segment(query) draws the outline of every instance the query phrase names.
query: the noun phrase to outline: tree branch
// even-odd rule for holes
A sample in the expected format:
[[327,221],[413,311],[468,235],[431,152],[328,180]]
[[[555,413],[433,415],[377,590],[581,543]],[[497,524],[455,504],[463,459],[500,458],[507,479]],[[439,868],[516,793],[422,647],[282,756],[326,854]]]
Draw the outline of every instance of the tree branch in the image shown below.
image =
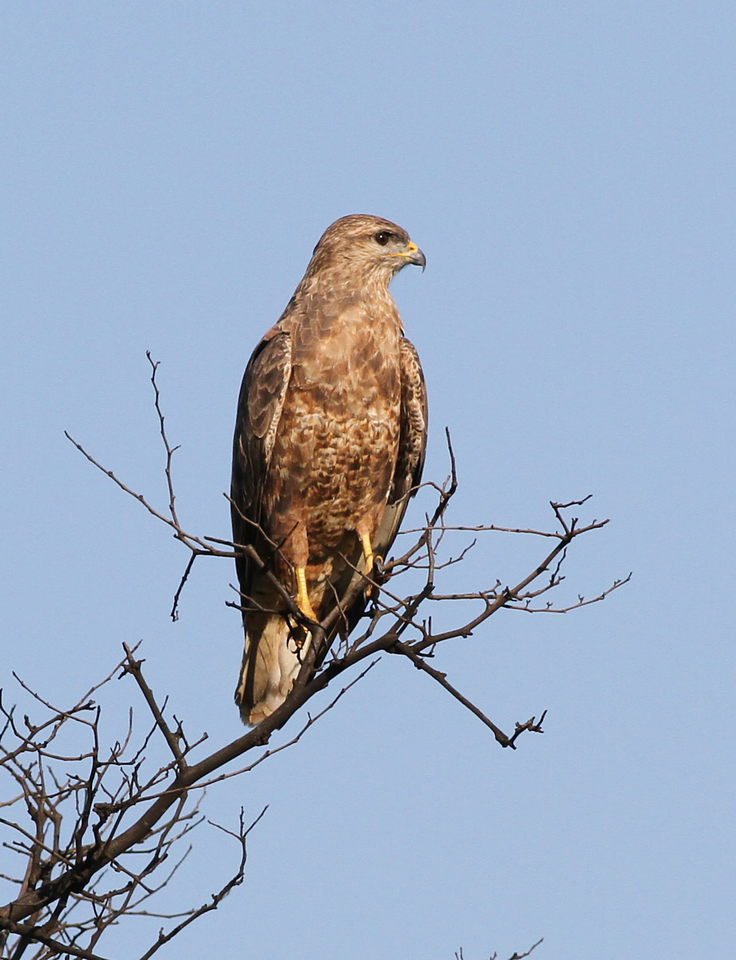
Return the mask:
[[[264,557],[253,548],[220,537],[191,534],[180,522],[173,476],[173,455],[180,448],[169,441],[157,378],[160,364],[147,353],[158,431],[164,447],[167,508],[159,509],[107,469],[67,432],[66,437],[85,458],[166,527],[190,554],[172,601],[171,617],[178,620],[180,599],[197,557],[247,557],[272,585],[282,611],[311,633],[313,640],[303,656],[299,674],[287,699],[255,728],[201,756],[205,735],[190,741],[180,720],[168,720],[167,699],[160,703],[145,678],[136,647],[124,646],[125,655],[113,672],[68,710],[61,710],[23,684],[38,709],[49,712],[36,724],[0,704],[2,719],[0,765],[11,778],[13,797],[3,808],[12,815],[2,820],[12,835],[5,847],[24,862],[13,899],[0,909],[0,928],[17,938],[12,960],[19,960],[31,941],[53,952],[101,960],[93,950],[106,929],[124,916],[155,916],[139,908],[163,888],[187,856],[174,856],[175,846],[201,822],[197,803],[203,789],[230,777],[244,775],[274,755],[296,744],[386,653],[406,658],[488,727],[501,747],[514,749],[523,732],[541,733],[547,711],[515,726],[511,736],[428,662],[439,644],[476,633],[501,609],[566,613],[603,600],[629,580],[630,574],[589,599],[545,603],[537,599],[562,586],[567,552],[578,538],[604,529],[608,520],[581,523],[570,512],[588,503],[590,496],[564,503],[550,500],[555,530],[536,530],[520,525],[448,524],[447,514],[458,487],[457,465],[449,431],[445,430],[450,472],[444,484],[424,483],[417,491],[430,505],[424,509],[424,524],[403,532],[413,538],[399,556],[387,558],[369,579],[356,570],[349,588],[320,624],[307,619],[272,569],[282,545],[271,541],[260,527]],[[542,555],[512,587],[499,577],[457,593],[440,592],[447,568],[457,566],[485,534],[543,537]],[[150,717],[142,738],[133,735],[132,714],[125,735],[106,750],[99,739],[101,711],[89,698],[119,673],[133,678]],[[241,811],[239,832],[225,831],[241,843],[239,868],[205,904],[167,919],[183,918],[146,949],[138,960],[147,960],[194,921],[214,908],[243,879],[246,859],[245,838],[260,817],[245,831]],[[336,629],[365,584],[371,584],[372,597],[362,625],[350,638]],[[315,716],[305,711],[309,702],[349,670],[358,671]],[[271,746],[272,737],[302,710],[307,716],[293,737]],[[438,631],[427,612],[439,604],[455,616]],[[474,543],[457,546],[456,534],[476,533]],[[24,811],[29,827],[13,819],[13,811]],[[238,610],[254,602],[239,594]],[[235,763],[255,749],[253,761]],[[331,650],[327,637],[342,634]],[[528,956],[541,941],[511,960]],[[156,750],[166,758],[156,767]]]

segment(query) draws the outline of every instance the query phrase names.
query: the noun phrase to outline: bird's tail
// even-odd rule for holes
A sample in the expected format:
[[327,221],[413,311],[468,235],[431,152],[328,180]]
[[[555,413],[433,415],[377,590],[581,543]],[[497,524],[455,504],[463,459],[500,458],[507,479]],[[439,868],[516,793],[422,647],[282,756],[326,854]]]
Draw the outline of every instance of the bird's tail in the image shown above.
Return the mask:
[[289,693],[298,674],[306,647],[306,641],[299,653],[285,616],[265,613],[249,613],[246,618],[246,641],[240,677],[235,696],[244,723],[254,725],[273,713],[284,701]]

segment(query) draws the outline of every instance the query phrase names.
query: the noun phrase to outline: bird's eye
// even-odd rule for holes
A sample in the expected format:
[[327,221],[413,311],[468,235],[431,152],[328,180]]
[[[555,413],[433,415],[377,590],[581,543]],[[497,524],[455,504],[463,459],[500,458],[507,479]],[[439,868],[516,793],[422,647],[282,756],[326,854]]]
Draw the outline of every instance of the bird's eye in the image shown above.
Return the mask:
[[374,235],[375,241],[380,245],[385,246],[391,238],[392,234],[388,231],[381,231]]

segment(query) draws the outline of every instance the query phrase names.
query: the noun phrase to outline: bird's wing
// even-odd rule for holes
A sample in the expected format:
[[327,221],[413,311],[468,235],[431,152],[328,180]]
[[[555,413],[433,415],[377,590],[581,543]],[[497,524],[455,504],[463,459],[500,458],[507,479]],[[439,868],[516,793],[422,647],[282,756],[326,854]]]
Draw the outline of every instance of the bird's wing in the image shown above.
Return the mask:
[[395,538],[411,497],[420,483],[425,458],[428,417],[427,391],[421,364],[415,347],[407,338],[400,339],[401,385],[400,437],[397,460],[387,505],[375,537],[374,552],[385,559]]
[[[246,368],[240,391],[235,427],[231,489],[231,508],[234,542],[244,545],[257,545],[259,541],[259,525],[264,522],[264,502],[268,469],[291,374],[291,338],[288,332],[277,325],[266,334],[253,353]],[[252,574],[252,564],[242,555],[235,560],[242,593],[249,593]]]

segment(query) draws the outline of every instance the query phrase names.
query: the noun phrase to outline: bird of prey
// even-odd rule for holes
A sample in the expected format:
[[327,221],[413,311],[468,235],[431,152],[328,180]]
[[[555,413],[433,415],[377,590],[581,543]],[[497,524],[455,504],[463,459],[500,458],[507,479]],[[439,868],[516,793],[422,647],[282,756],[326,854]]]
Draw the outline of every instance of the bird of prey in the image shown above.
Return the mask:
[[[377,559],[386,557],[423,467],[427,425],[426,389],[417,350],[405,337],[397,308],[388,288],[392,277],[408,263],[425,267],[425,256],[401,226],[371,215],[349,215],[331,224],[319,240],[304,276],[278,322],[263,337],[248,362],[240,391],[235,428],[231,493],[233,540],[238,547],[253,548],[263,565],[242,549],[236,560],[245,632],[245,650],[235,698],[245,723],[256,724],[282,704],[293,685],[311,636],[289,611],[289,596],[308,620],[319,622],[339,608],[326,640],[349,630],[365,610]],[[356,576],[366,589],[355,590]]]

